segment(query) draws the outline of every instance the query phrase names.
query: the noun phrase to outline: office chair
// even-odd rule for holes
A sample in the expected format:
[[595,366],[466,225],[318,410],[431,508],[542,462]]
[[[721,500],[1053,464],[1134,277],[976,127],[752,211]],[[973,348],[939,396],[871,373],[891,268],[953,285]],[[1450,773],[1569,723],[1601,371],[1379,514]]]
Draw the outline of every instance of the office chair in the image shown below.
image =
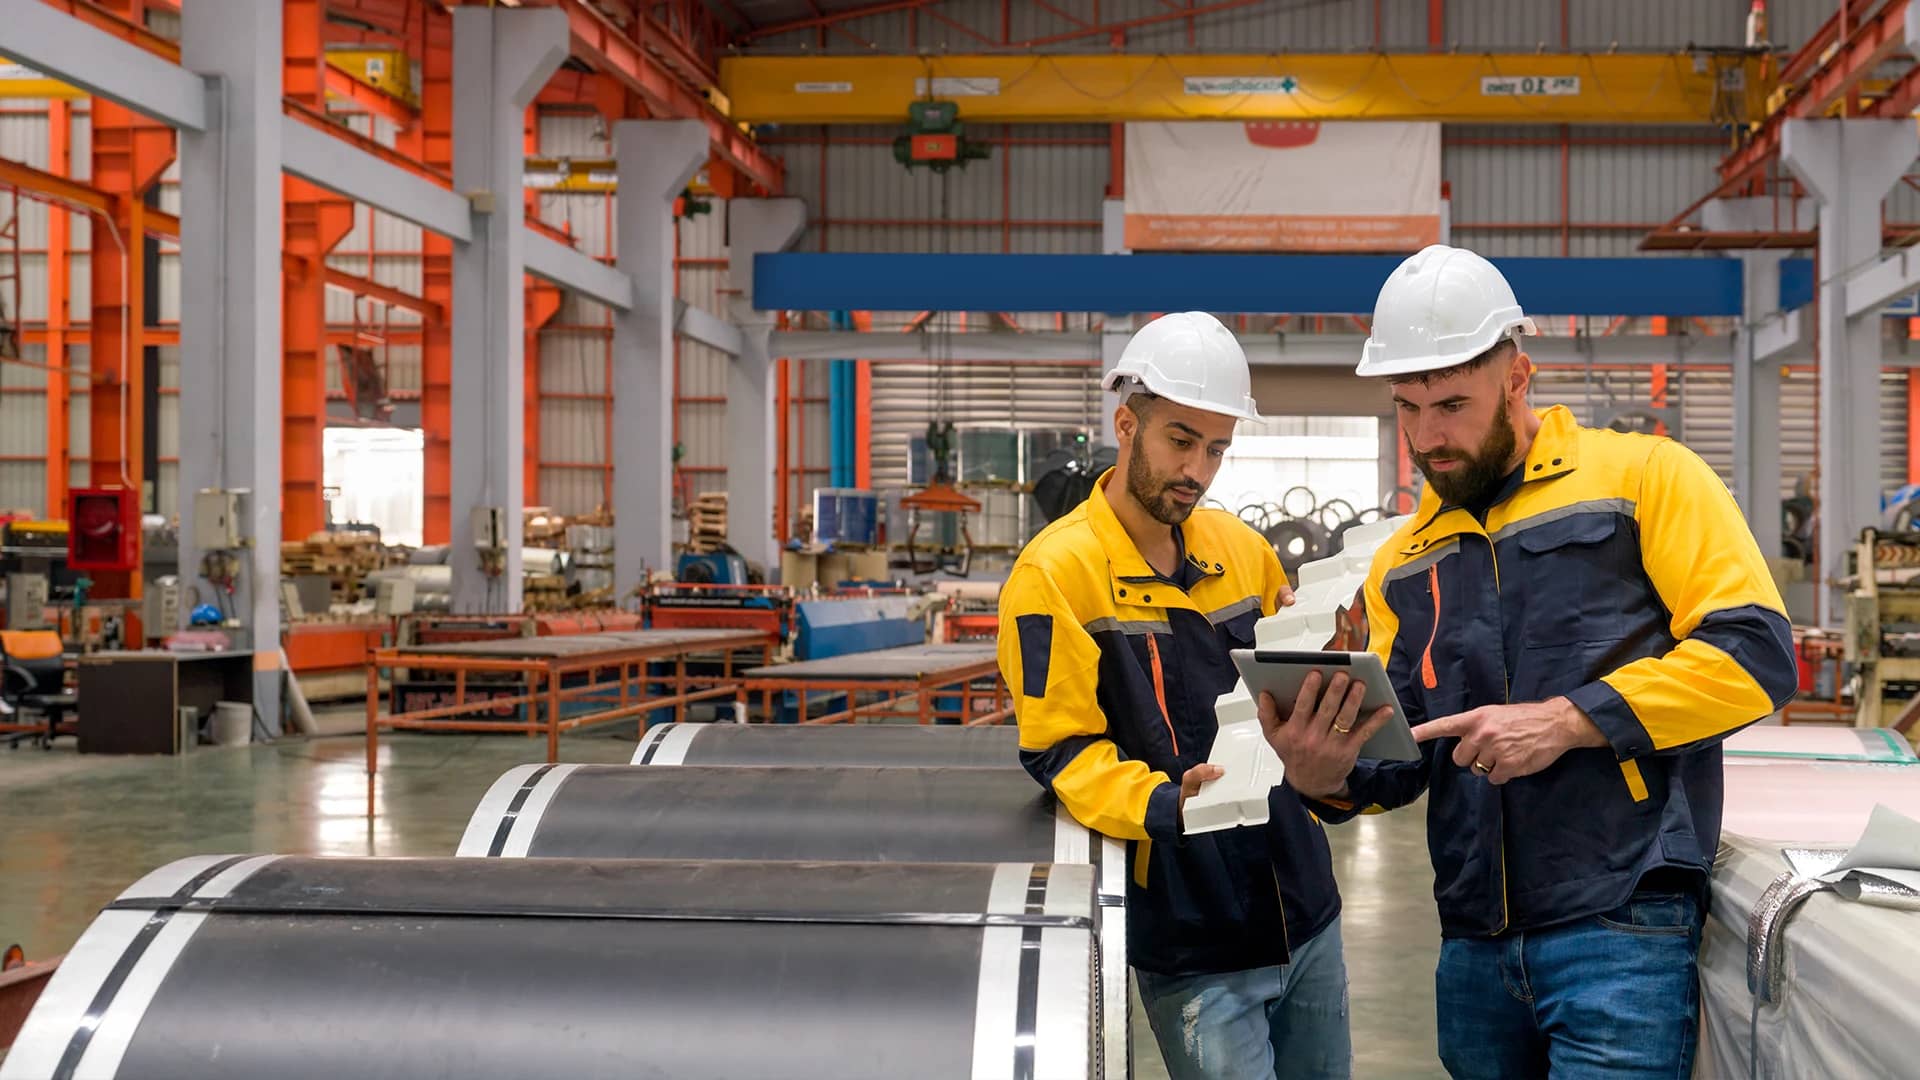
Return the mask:
[[68,712],[77,710],[77,695],[65,689],[63,644],[57,632],[49,630],[0,630],[0,698],[24,720],[28,713],[40,713],[46,722],[43,729],[18,730],[6,738],[10,749],[17,749],[20,742],[31,739],[49,750]]

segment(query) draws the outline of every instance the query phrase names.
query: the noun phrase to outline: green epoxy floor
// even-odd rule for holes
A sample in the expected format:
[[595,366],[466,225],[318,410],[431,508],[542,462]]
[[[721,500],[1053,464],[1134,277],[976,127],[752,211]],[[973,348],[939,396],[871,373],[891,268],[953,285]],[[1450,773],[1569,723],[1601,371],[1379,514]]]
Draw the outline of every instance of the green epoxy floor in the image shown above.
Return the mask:
[[[514,736],[402,735],[383,739],[380,798],[371,826],[365,815],[364,740],[337,736],[239,748],[202,748],[179,758],[78,756],[70,739],[48,752],[27,747],[0,755],[0,946],[17,941],[35,958],[67,950],[101,907],[145,872],[182,856],[206,853],[260,853],[423,856],[451,854],[476,803],[502,771],[543,757],[544,741]],[[1443,1075],[1434,1053],[1432,974],[1439,942],[1424,835],[1424,813],[1419,807],[1331,828],[1336,873],[1342,886],[1357,1076],[1363,1080],[1408,1080]],[[563,761],[624,763],[635,745],[630,732],[569,734],[562,741]],[[1136,1074],[1144,1080],[1164,1077],[1145,1019],[1136,1006]]]

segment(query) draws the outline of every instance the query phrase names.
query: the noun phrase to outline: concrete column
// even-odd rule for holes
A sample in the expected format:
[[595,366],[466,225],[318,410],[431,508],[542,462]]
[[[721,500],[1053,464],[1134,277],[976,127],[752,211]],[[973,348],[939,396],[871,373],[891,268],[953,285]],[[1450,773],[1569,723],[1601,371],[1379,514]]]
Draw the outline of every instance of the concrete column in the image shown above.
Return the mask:
[[631,277],[634,289],[632,307],[616,316],[614,326],[614,422],[615,590],[622,597],[644,582],[648,568],[672,571],[672,447],[675,223],[672,204],[709,157],[709,136],[704,124],[697,120],[621,121],[613,129],[618,171],[616,251],[619,269]]
[[[201,488],[245,491],[237,528],[243,543],[234,593],[220,601],[237,625],[235,644],[255,651],[254,702],[269,734],[279,735],[281,690],[279,582],[280,542],[281,297],[280,293],[282,32],[282,5],[250,0],[197,0],[183,6],[182,65],[206,78],[208,124],[206,131],[180,130],[182,215],[192,241],[182,245],[181,374],[179,497],[181,578],[195,582],[203,553],[194,543],[194,497]],[[215,586],[198,579],[201,599],[212,600]]]
[[[1789,358],[1784,355],[1764,355],[1756,331],[1779,322],[1779,269],[1787,252],[1756,249],[1738,254],[1743,266],[1743,319],[1733,358],[1733,492],[1744,510],[1759,548],[1766,558],[1779,558],[1781,551],[1780,367]],[[1762,232],[1814,223],[1817,209],[1809,199],[1783,203],[1773,199],[1745,198],[1715,200],[1702,209],[1702,223],[1708,230]],[[1794,349],[1794,355],[1805,355],[1804,349]]]
[[798,237],[806,224],[806,207],[799,199],[773,199],[734,199],[729,205],[729,273],[732,286],[738,291],[731,314],[743,337],[741,352],[728,369],[727,408],[730,448],[727,476],[729,541],[746,559],[763,564],[770,575],[777,573],[779,561],[773,534],[775,446],[773,366],[768,346],[778,313],[758,309],[753,296],[753,256],[781,251]]
[[[1783,129],[1782,159],[1819,202],[1818,317],[1820,439],[1818,541],[1820,578],[1830,582],[1842,573],[1847,552],[1861,530],[1879,520],[1879,437],[1878,408],[1881,361],[1880,314],[1876,309],[1849,316],[1847,280],[1879,263],[1882,201],[1920,151],[1920,137],[1911,118],[1893,120],[1790,120]],[[1819,622],[1828,627],[1840,625],[1843,598],[1832,588],[1817,589]]]
[[[473,241],[456,246],[452,257],[451,527],[452,609],[457,613],[517,612],[522,606],[524,271],[524,110],[568,55],[569,38],[566,14],[553,9],[513,9],[467,6],[454,10],[453,180],[455,190],[472,200]],[[496,578],[483,571],[472,525],[475,510],[497,507],[505,517],[505,570]]]
[[[1117,366],[1126,344],[1133,334],[1130,313],[1107,313],[1101,337],[1101,380]],[[1102,254],[1128,254],[1124,239],[1124,201],[1120,199],[1106,199],[1102,207]],[[1118,443],[1113,424],[1113,407],[1118,401],[1103,395],[1101,409],[1102,445],[1117,447]]]

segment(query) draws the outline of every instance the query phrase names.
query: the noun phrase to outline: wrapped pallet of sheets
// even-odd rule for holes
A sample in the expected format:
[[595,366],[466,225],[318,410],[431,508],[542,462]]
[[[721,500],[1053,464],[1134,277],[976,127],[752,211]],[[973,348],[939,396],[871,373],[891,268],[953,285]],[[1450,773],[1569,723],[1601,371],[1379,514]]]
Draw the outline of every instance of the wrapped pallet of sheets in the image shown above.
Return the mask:
[[272,856],[194,856],[154,871],[100,913],[51,980],[0,1068],[3,1080],[81,1077],[150,1080],[336,1080],[343,1077],[590,1078],[672,1077],[679,1080],[774,1076],[804,1080],[1017,1077],[1081,1080],[1098,1075],[1099,996],[1093,871],[1089,866],[820,864],[469,859],[322,859]]
[[[1916,1075],[1910,1036],[1914,1002],[1920,999],[1920,911],[1868,900],[1847,899],[1811,878],[1807,867],[1818,854],[1828,862],[1859,841],[1876,812],[1920,819],[1920,766],[1904,748],[1892,749],[1875,731],[1828,730],[1816,737],[1750,728],[1755,734],[1728,744],[1724,830],[1701,948],[1702,1032],[1694,1076],[1719,1080],[1739,1078],[1888,1077]],[[1871,758],[1891,756],[1892,762],[1835,759],[1857,749]]]

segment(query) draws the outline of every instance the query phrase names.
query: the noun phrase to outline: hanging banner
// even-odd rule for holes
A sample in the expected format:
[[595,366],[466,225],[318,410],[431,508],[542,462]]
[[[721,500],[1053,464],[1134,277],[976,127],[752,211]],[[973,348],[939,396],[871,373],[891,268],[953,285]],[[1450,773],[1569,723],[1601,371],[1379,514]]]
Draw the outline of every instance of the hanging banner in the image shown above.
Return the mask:
[[1440,124],[1435,123],[1327,122],[1143,122],[1126,124],[1124,230],[1126,247],[1139,251],[1410,252],[1439,241],[1441,222]]

